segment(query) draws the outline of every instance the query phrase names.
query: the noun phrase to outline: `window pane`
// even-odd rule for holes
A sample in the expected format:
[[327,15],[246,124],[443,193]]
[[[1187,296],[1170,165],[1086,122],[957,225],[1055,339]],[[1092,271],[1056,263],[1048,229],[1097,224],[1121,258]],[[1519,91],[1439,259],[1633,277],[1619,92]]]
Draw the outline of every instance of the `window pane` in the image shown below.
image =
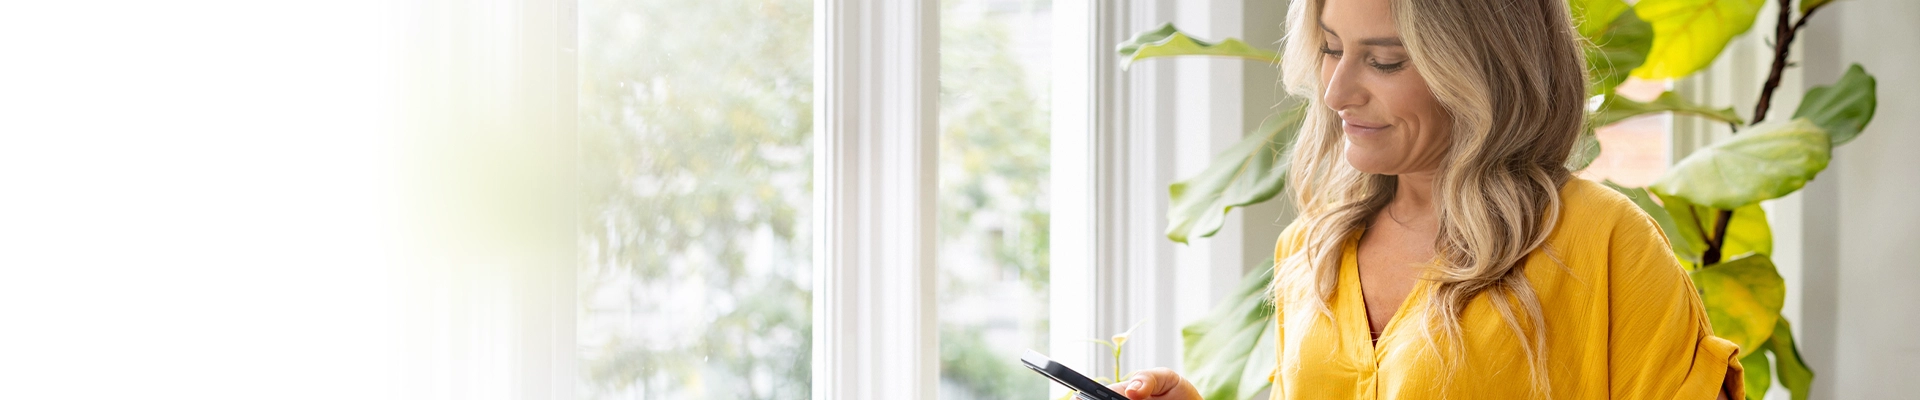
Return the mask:
[[[1650,184],[1666,171],[1668,164],[1671,138],[1672,112],[1664,112],[1627,119],[1595,130],[1595,135],[1603,150],[1588,167],[1580,172],[1581,177],[1597,181],[1608,180],[1629,187],[1642,187]],[[1667,90],[1668,80],[1648,81],[1630,77],[1626,82],[1616,88],[1615,92],[1626,98],[1639,101],[1651,101]]]
[[1044,398],[1050,381],[1024,369],[1017,361],[1024,349],[1046,350],[1047,331],[1049,115],[1049,0],[951,0],[942,2],[941,19],[939,248],[939,310],[942,400]]
[[809,396],[811,298],[809,224],[811,169],[811,2],[804,0],[580,0],[578,120],[581,192],[578,288],[579,396],[590,399],[795,399]]

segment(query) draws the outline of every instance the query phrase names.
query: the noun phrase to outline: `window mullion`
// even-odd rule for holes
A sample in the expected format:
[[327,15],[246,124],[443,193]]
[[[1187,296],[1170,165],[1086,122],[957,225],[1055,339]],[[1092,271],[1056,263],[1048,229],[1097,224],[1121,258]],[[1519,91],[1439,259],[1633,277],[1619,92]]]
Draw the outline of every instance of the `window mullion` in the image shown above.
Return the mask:
[[937,1],[819,0],[815,3],[814,192],[814,317],[812,358],[813,399],[933,398],[938,385],[934,293],[934,202],[937,172],[936,108],[938,52]]

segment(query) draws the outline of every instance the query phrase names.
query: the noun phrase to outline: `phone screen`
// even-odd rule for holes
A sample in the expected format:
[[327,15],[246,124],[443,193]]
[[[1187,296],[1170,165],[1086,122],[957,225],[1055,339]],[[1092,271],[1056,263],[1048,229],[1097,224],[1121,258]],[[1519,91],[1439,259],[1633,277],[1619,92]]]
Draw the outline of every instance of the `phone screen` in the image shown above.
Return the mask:
[[1097,400],[1126,400],[1126,397],[1116,392],[1076,371],[1054,361],[1044,355],[1029,349],[1021,361],[1026,367],[1078,392],[1075,397],[1082,399]]

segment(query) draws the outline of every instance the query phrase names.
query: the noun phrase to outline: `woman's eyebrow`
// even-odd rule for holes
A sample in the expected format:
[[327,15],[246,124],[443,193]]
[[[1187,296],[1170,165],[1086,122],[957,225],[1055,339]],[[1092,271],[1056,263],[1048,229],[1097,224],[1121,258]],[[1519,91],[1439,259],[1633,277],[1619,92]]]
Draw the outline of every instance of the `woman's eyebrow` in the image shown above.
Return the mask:
[[[1360,44],[1372,46],[1383,46],[1404,47],[1403,41],[1398,37],[1376,37],[1374,38],[1368,38],[1360,40]],[[1322,21],[1319,24],[1322,30],[1332,37],[1338,38],[1339,36]]]

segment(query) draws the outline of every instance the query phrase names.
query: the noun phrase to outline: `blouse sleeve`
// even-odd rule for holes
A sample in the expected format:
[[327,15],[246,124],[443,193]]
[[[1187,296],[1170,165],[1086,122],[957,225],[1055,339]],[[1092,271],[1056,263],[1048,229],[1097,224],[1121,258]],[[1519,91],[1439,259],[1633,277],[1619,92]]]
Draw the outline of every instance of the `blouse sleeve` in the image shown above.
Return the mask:
[[1731,399],[1744,399],[1737,345],[1713,335],[1702,301],[1688,276],[1668,249],[1667,239],[1650,217],[1640,214],[1624,218],[1614,227],[1609,245],[1608,297],[1609,307],[1609,382],[1612,398],[1623,399],[1655,398],[1694,399],[1714,399],[1730,377]]

